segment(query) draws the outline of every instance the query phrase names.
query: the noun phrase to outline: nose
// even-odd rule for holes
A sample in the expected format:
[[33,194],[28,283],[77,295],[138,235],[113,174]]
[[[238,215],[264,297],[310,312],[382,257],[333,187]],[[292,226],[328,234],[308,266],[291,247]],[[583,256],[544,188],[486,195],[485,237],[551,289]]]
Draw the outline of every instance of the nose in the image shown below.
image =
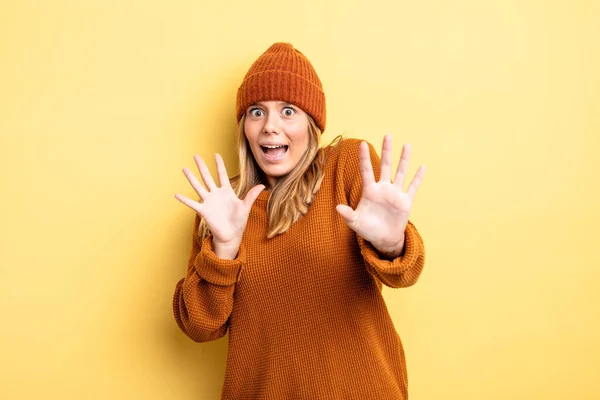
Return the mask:
[[271,134],[271,133],[275,134],[279,133],[279,116],[276,114],[278,113],[270,112],[267,115],[263,129],[263,132],[266,133]]

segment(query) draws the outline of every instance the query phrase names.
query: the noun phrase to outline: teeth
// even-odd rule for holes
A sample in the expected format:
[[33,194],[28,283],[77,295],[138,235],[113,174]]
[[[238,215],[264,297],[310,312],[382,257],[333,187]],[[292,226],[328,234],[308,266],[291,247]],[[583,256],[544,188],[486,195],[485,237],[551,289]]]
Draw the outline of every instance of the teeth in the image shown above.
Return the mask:
[[285,145],[262,145],[262,147],[273,149],[275,148],[279,148],[286,147]]

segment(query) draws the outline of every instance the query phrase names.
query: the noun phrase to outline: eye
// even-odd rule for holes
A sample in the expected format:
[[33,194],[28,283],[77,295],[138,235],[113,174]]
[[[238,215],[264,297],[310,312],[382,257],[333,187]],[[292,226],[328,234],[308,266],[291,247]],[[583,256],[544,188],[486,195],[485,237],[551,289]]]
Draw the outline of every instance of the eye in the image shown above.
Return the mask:
[[253,108],[249,110],[249,113],[251,117],[256,118],[262,117],[264,114],[263,110],[262,110],[258,108]]
[[284,116],[289,117],[293,116],[296,112],[292,107],[285,107],[284,109],[283,107],[282,113]]

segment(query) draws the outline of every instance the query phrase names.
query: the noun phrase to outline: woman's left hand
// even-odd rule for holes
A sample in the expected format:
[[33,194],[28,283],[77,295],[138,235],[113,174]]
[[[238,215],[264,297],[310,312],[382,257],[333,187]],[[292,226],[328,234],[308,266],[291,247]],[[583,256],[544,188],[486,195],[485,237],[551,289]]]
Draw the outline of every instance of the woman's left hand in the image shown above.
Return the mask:
[[410,145],[404,144],[394,181],[391,178],[392,136],[388,134],[384,137],[381,156],[380,175],[380,180],[376,183],[371,163],[368,146],[366,142],[361,143],[359,152],[361,177],[363,186],[362,196],[356,210],[346,205],[337,205],[336,209],[351,229],[374,246],[385,258],[392,259],[400,255],[404,247],[404,234],[415,194],[424,176],[425,166],[421,165],[412,180],[406,192],[403,191],[410,153]]

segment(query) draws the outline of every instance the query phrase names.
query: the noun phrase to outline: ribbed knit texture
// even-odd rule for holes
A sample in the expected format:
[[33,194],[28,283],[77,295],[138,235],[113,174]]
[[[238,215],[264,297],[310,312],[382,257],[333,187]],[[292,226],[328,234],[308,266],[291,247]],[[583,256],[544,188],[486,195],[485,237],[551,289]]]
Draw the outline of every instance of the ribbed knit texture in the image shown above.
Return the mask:
[[282,101],[291,103],[298,106],[312,116],[320,130],[325,131],[326,121],[326,112],[325,97],[320,79],[310,62],[303,54],[288,43],[275,43],[255,61],[248,71],[237,93],[236,106],[237,120],[239,121],[247,108],[254,103],[264,101]]
[[[266,207],[269,192],[263,191],[252,208],[238,256],[235,260],[220,260],[213,254],[210,236],[201,243],[197,236],[198,216],[193,230],[193,244],[186,277],[177,283],[173,301],[174,316],[179,327],[192,339],[199,342],[217,339],[229,331],[229,349],[222,399],[347,399],[366,400],[407,399],[407,376],[404,351],[381,294],[382,283],[394,287],[407,287],[416,282],[423,268],[425,255],[422,239],[411,221],[406,227],[404,253],[392,261],[381,260],[374,248],[348,228],[334,208],[338,204],[358,205],[362,191],[359,166],[359,140],[345,138],[337,146],[328,148],[324,181],[308,212],[285,233],[268,240]],[[379,158],[370,146],[374,171],[379,171]]]

